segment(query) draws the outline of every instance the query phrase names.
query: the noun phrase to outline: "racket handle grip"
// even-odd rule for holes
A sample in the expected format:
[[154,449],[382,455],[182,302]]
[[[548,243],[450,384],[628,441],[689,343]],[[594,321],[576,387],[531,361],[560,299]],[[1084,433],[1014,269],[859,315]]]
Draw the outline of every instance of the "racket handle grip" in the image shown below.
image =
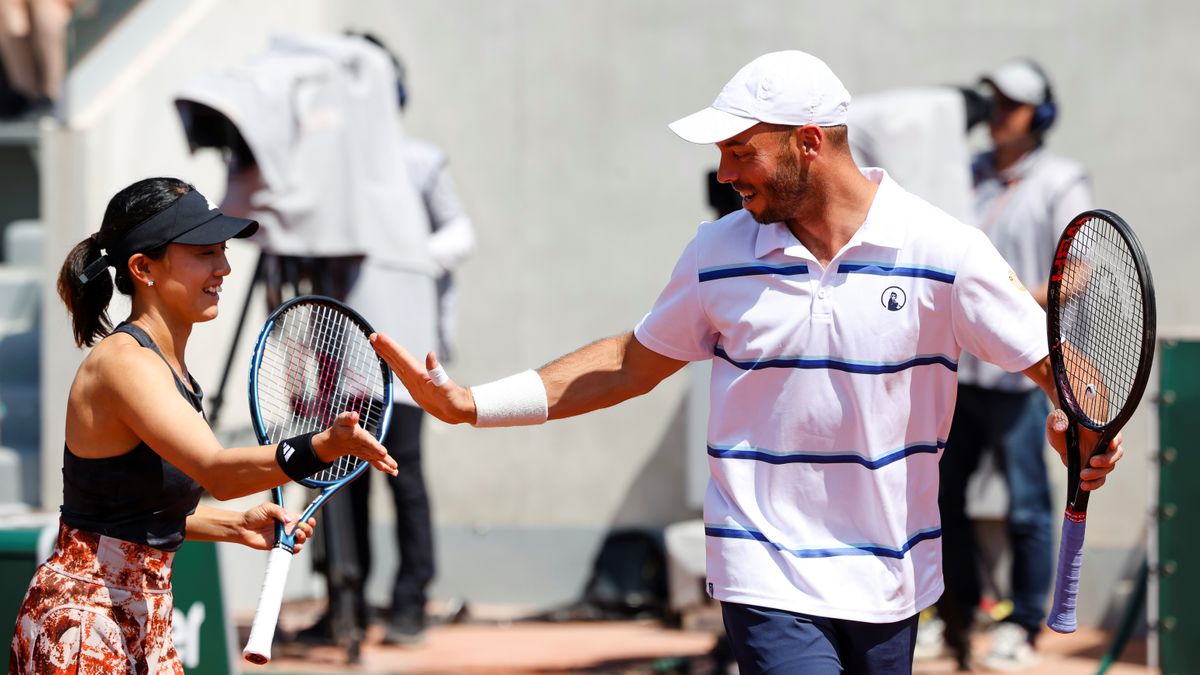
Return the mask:
[[283,592],[293,554],[284,548],[277,546],[269,552],[267,565],[258,603],[252,624],[250,634],[242,654],[246,661],[261,665],[270,661],[271,649],[282,601]]
[[1065,514],[1062,530],[1056,580],[1052,606],[1047,622],[1048,627],[1059,633],[1071,633],[1077,629],[1076,612],[1076,604],[1082,564],[1086,514],[1068,509]]

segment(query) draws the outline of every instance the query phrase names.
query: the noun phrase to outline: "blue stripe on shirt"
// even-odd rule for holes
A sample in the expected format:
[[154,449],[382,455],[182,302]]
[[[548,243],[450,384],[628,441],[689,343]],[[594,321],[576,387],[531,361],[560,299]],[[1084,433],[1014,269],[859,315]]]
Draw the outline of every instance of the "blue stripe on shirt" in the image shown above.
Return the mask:
[[840,360],[824,357],[803,358],[799,357],[784,357],[753,361],[736,361],[718,344],[714,349],[714,355],[743,370],[758,370],[770,368],[815,369],[827,369],[862,374],[889,374],[924,365],[941,365],[952,371],[957,371],[957,362],[945,355],[936,354],[930,355],[918,355],[908,360],[897,362],[860,362]]
[[884,276],[901,276],[930,279],[936,281],[948,283],[953,283],[955,279],[955,272],[936,268],[916,266],[897,266],[886,263],[872,262],[864,262],[862,263],[840,263],[837,271],[841,274],[864,274]]
[[804,275],[808,273],[808,266],[804,264],[776,264],[756,263],[754,264],[741,264],[707,268],[699,271],[699,282],[703,282],[727,278],[761,275],[776,275],[787,276]]
[[945,442],[940,440],[934,443],[913,443],[876,459],[872,459],[859,454],[851,453],[826,454],[812,453],[775,453],[753,448],[718,448],[711,446],[707,448],[709,456],[719,459],[738,459],[758,461],[776,465],[799,463],[820,464],[858,464],[872,471],[914,454],[929,453],[935,454],[945,447]]
[[856,555],[873,555],[879,557],[902,559],[914,546],[922,541],[940,538],[942,534],[941,528],[933,528],[916,532],[899,548],[893,548],[874,543],[855,544],[839,548],[807,549],[790,549],[770,541],[762,532],[725,527],[706,526],[705,533],[709,537],[754,540],[767,544],[778,550],[800,558],[821,558]]

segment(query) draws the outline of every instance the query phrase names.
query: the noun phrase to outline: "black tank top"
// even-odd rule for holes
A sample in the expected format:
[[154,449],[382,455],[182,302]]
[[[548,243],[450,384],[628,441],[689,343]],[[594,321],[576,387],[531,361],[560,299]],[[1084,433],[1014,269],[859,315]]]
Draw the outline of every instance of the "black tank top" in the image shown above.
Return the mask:
[[[82,458],[74,454],[64,445],[63,479],[64,483],[64,499],[61,511],[63,522],[72,527],[168,551],[177,550],[183,542],[186,517],[195,511],[203,490],[198,483],[141,442],[126,454],[105,458]],[[179,392],[202,414],[200,387],[189,374],[190,392],[168,364]],[[133,324],[122,323],[112,333],[122,332],[134,337],[142,347],[149,348],[166,361],[161,352],[146,333]]]

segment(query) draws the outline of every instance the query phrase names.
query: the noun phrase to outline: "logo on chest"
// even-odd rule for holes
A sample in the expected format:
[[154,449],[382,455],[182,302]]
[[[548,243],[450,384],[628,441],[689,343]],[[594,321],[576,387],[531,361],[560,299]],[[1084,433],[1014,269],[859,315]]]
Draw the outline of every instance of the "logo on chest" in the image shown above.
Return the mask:
[[904,290],[897,286],[890,286],[884,290],[880,298],[881,303],[888,311],[898,311],[904,307],[907,299]]

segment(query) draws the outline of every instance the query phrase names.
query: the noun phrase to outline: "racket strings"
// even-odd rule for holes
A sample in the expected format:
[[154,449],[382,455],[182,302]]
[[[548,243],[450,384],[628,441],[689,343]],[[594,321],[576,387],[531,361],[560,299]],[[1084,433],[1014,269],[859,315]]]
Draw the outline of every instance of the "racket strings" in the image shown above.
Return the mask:
[[1095,425],[1105,425],[1118,415],[1131,395],[1140,365],[1144,329],[1144,305],[1140,279],[1133,254],[1128,244],[1113,225],[1100,218],[1090,218],[1078,231],[1069,248],[1060,286],[1058,335],[1068,382],[1078,408]]
[[[340,412],[355,411],[359,413],[359,425],[377,437],[385,406],[391,403],[384,400],[385,383],[379,360],[362,329],[349,317],[327,305],[300,303],[278,317],[266,341],[257,377],[258,401],[263,424],[271,443],[296,435],[320,431],[329,427]],[[329,468],[310,476],[316,482],[333,482],[354,472],[363,460],[352,455],[340,456]]]

